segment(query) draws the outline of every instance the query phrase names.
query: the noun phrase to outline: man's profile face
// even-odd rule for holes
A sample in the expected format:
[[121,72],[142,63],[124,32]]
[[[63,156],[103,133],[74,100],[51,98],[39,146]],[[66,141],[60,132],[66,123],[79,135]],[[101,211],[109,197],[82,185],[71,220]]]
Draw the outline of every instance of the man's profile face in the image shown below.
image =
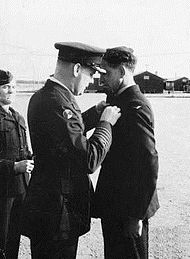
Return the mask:
[[108,63],[104,60],[103,59],[101,66],[102,68],[106,70],[106,74],[102,73],[100,79],[101,85],[106,88],[110,91],[114,93],[118,91],[120,84],[121,75],[119,67],[114,68],[110,67]]
[[13,81],[9,83],[4,85],[0,85],[0,105],[2,106],[11,104],[14,100],[16,91],[15,84],[15,82]]

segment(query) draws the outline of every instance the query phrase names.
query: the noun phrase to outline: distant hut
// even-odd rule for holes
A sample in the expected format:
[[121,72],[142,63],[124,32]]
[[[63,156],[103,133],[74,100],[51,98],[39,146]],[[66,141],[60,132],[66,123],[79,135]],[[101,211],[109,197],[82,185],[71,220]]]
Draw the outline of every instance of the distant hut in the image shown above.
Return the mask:
[[135,81],[139,86],[141,90],[141,92],[146,93],[163,93],[164,85],[164,79],[160,77],[156,74],[154,74],[148,71],[146,71],[135,75],[134,77]]
[[181,77],[177,78],[173,78],[167,79],[165,81],[165,89],[169,91],[171,90],[176,91],[187,91],[187,89],[186,89],[188,85],[189,79],[186,77]]
[[186,92],[190,93],[190,79],[186,79],[188,80],[183,80],[183,91]]

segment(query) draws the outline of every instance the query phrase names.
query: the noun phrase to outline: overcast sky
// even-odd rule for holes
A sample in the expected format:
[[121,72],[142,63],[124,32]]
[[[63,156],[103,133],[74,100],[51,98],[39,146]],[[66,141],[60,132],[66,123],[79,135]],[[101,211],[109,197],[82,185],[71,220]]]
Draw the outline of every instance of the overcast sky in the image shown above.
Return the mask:
[[[79,41],[107,48],[121,45],[125,45],[133,48],[138,58],[138,65],[135,73],[147,70],[154,73],[156,72],[162,77],[186,76],[190,78],[190,0],[0,0],[0,50],[1,57],[0,66],[14,67],[15,72],[19,69],[19,77],[23,71],[27,76],[27,69],[30,69],[30,65],[36,71],[44,71],[39,75],[53,73],[54,69],[57,52],[54,48],[54,43],[58,41]],[[26,72],[23,69],[25,61]],[[17,59],[20,55],[20,63]]]

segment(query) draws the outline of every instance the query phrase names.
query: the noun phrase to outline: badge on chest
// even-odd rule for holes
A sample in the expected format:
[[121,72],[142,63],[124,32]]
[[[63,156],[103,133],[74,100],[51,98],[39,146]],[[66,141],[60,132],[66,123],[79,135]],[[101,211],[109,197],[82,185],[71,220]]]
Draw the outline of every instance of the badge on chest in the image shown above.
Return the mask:
[[65,119],[69,119],[73,117],[73,112],[69,109],[65,109],[63,112],[63,116]]

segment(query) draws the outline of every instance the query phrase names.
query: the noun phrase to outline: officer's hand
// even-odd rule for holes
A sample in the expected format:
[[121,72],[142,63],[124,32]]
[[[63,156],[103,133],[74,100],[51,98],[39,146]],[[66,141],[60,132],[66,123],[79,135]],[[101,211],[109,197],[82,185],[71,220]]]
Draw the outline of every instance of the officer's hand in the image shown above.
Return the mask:
[[142,220],[141,220],[130,218],[129,220],[125,222],[124,227],[124,233],[126,237],[131,238],[137,238],[141,236],[142,234],[142,229],[143,225]]
[[100,121],[105,121],[109,122],[112,126],[115,125],[115,124],[120,116],[121,116],[120,110],[121,109],[116,106],[109,106],[105,108],[101,116]]
[[108,104],[104,101],[99,102],[96,106],[96,109],[97,113],[101,114],[105,108],[106,107],[109,105],[110,104]]
[[15,162],[14,167],[14,169],[17,174],[22,173],[29,173],[29,175],[32,171],[34,167],[34,161],[32,160],[21,160],[23,161]]

